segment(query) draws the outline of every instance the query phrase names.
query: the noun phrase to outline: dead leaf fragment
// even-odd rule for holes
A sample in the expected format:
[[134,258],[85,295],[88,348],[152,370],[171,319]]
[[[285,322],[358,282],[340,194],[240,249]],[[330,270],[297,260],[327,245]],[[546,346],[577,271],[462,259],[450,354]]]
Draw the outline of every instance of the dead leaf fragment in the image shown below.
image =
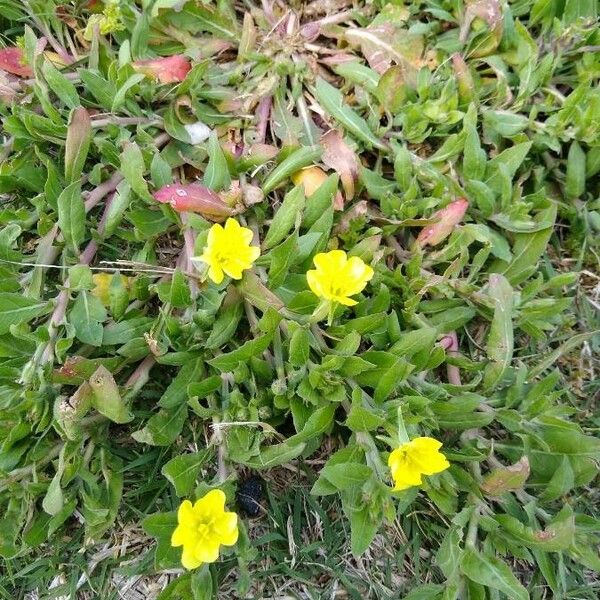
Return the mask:
[[345,142],[341,133],[336,130],[330,130],[321,137],[321,143],[324,149],[322,159],[324,164],[337,172],[340,176],[347,200],[351,200],[354,197],[355,185],[359,173],[360,163],[357,155]]
[[530,474],[530,465],[527,457],[523,456],[516,464],[503,468],[499,468],[492,471],[484,480],[481,485],[482,491],[491,496],[497,497],[506,492],[522,489]]

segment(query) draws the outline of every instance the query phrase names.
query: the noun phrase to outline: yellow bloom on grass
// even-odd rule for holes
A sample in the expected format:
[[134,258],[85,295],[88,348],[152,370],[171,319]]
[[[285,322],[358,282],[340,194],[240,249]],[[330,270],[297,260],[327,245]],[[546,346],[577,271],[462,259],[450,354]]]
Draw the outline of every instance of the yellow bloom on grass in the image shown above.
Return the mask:
[[235,279],[241,279],[243,271],[251,268],[253,263],[260,254],[260,247],[250,245],[253,235],[251,230],[242,226],[234,219],[228,218],[224,227],[219,224],[214,224],[209,231],[206,245],[199,259],[210,267],[208,273],[211,280],[217,284],[222,282],[225,274]]
[[182,559],[182,565],[187,569],[194,569],[205,563],[215,562],[218,558],[221,545],[230,546],[236,544],[238,537],[238,518],[236,512],[226,512],[224,507],[226,498],[224,492],[219,489],[213,489],[193,504],[188,500],[184,500],[178,510],[178,525],[171,536],[171,543],[173,547],[183,546]]
[[442,446],[441,442],[429,437],[418,437],[401,445],[391,452],[388,461],[394,483],[394,491],[400,491],[422,484],[422,475],[431,475],[442,472],[450,466],[446,458],[439,450]]
[[365,288],[368,281],[373,277],[374,270],[358,257],[349,257],[343,250],[333,250],[326,253],[318,253],[313,259],[316,269],[308,271],[306,275],[308,284],[313,293],[319,297],[328,301],[350,306],[358,303],[349,297],[359,293]]

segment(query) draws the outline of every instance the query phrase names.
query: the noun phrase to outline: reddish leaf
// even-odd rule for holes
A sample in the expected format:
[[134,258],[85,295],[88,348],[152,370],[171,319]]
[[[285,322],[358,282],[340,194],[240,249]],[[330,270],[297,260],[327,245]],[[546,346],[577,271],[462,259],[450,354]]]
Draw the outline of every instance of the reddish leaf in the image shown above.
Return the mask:
[[459,40],[464,43],[467,39],[472,22],[476,17],[486,21],[491,31],[499,42],[502,36],[503,26],[503,16],[501,6],[499,0],[475,0],[468,5],[464,14],[464,18],[460,29]]
[[321,143],[324,149],[322,159],[324,164],[339,173],[344,189],[345,195],[348,200],[352,199],[354,195],[354,184],[358,177],[360,164],[356,154],[345,142],[341,133],[335,130],[330,130],[321,137]]
[[497,497],[508,491],[521,490],[530,474],[530,467],[528,459],[525,455],[516,463],[510,466],[496,469],[486,476],[480,487],[484,492],[490,496]]
[[460,198],[434,214],[431,219],[437,219],[437,222],[432,225],[426,227],[418,234],[417,243],[422,247],[429,245],[437,245],[449,236],[457,224],[461,222],[469,205],[468,201],[464,198]]
[[135,61],[132,66],[138,71],[157,79],[162,83],[174,83],[183,81],[190,70],[191,66],[189,59],[181,54],[168,57]]
[[8,47],[0,49],[0,69],[12,74],[22,77],[33,77],[33,72],[30,66],[25,63],[22,49],[17,47]]
[[208,218],[215,220],[220,220],[235,213],[220,197],[217,193],[198,183],[190,184],[172,184],[164,186],[154,193],[153,196],[158,202],[170,204],[177,212],[197,212]]

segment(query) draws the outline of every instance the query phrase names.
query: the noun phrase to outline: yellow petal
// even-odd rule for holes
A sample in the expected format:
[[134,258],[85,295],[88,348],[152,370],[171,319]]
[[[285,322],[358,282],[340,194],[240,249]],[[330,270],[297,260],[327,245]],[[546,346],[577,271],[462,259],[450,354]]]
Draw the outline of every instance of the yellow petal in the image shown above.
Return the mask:
[[347,260],[347,254],[342,250],[333,250],[326,253],[319,253],[312,259],[316,267],[326,273],[329,273],[333,275],[338,274],[343,270]]
[[219,224],[214,224],[210,229],[207,238],[207,245],[210,246],[218,242],[224,232],[223,227]]
[[422,484],[422,479],[420,475],[416,473],[402,473],[394,478],[394,491],[402,491]]
[[411,453],[411,459],[424,475],[432,475],[443,471],[449,467],[450,465],[445,456],[439,450],[442,446],[441,442],[429,437],[421,437],[414,439],[411,443],[412,448]]
[[347,297],[340,297],[342,296],[334,298],[336,301],[346,306],[353,306],[357,304],[357,301]]
[[195,549],[193,545],[186,545],[183,549],[181,561],[184,567],[189,570],[197,568],[202,565],[203,561],[198,558],[196,554]]
[[252,241],[254,236],[253,232],[249,228],[241,227],[240,230],[240,237],[244,244],[249,245]]
[[228,234],[232,234],[238,236],[240,235],[240,230],[244,229],[236,220],[232,218],[228,218],[225,224],[224,231]]
[[238,517],[236,513],[232,512],[225,512],[222,519],[220,519],[218,524],[216,525],[215,530],[219,538],[221,544],[228,546],[234,545],[237,541],[239,533],[238,526]]
[[216,284],[220,284],[224,279],[224,275],[223,271],[220,267],[215,265],[211,265],[209,269],[208,275],[211,280]]
[[191,541],[193,541],[193,529],[191,528],[179,525],[173,532],[171,538],[171,546],[176,547],[181,546],[187,544]]
[[231,265],[228,265],[223,267],[224,272],[233,279],[237,280],[241,279],[242,275],[243,267],[236,265],[235,266]]
[[260,248],[257,246],[250,246],[249,251],[249,259],[252,263],[253,262],[260,256]]
[[323,289],[321,285],[321,281],[318,274],[317,270],[309,270],[306,274],[307,282],[312,292],[317,296],[322,297],[323,295]]
[[223,513],[226,499],[224,492],[220,489],[213,489],[200,499],[194,504],[194,512],[197,514],[201,513],[202,514]]
[[184,500],[179,507],[177,516],[178,524],[187,527],[191,527],[195,526],[196,522],[196,516],[195,516],[192,504],[189,500]]
[[219,555],[219,545],[218,541],[214,540],[210,540],[208,541],[205,540],[198,542],[194,549],[194,554],[201,563],[210,563],[214,562],[218,559]]

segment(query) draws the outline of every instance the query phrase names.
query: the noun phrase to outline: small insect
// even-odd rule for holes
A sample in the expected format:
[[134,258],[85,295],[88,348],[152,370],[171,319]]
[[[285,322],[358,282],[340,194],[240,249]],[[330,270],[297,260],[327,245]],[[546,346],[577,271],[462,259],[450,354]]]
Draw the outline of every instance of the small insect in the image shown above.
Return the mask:
[[258,516],[262,508],[260,502],[263,496],[263,482],[261,478],[256,476],[252,476],[239,484],[237,492],[237,502],[240,509],[246,513],[250,517],[254,517]]

